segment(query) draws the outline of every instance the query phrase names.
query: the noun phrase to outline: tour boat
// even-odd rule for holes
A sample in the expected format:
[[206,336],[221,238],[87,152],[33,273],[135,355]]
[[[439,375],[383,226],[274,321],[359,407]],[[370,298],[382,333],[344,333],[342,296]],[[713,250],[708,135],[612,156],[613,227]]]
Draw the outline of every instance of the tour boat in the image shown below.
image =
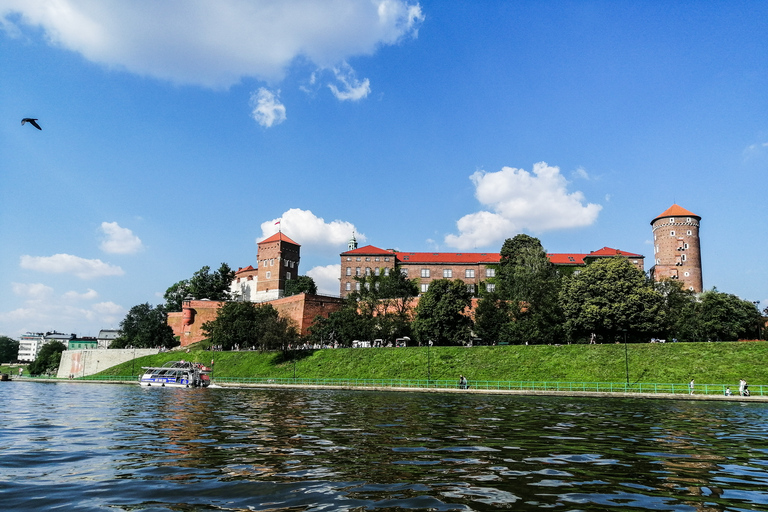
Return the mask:
[[145,372],[139,382],[141,386],[176,387],[207,387],[210,383],[209,373],[210,369],[199,363],[186,362],[188,361],[170,361],[159,367],[142,367]]

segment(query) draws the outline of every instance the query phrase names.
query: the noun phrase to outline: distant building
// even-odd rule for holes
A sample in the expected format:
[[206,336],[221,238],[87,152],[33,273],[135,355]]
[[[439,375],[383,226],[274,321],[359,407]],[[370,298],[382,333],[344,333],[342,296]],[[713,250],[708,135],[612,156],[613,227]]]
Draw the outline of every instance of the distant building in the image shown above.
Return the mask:
[[[500,259],[500,253],[444,252],[406,252],[380,248],[370,245],[358,249],[356,240],[353,236],[348,245],[348,250],[341,255],[340,295],[344,297],[359,289],[360,284],[355,278],[373,275],[389,275],[396,267],[410,279],[418,279],[420,293],[426,293],[431,282],[438,279],[459,279],[466,283],[469,290],[475,294],[481,285],[488,291],[495,291],[495,279]],[[547,254],[550,261],[564,271],[573,272],[597,259],[616,256],[626,258],[639,269],[644,272],[644,256],[606,247],[587,253]]]
[[67,350],[93,350],[98,348],[98,342],[97,338],[93,337],[76,337],[69,340]]
[[284,297],[285,282],[295,278],[299,275],[300,246],[280,231],[258,243],[257,256],[257,268],[250,266],[243,268],[239,268],[231,285],[230,291],[236,299],[254,302],[264,302]]
[[651,221],[654,244],[654,264],[650,270],[650,274],[654,280],[658,281],[664,279],[680,280],[683,284],[683,288],[700,294],[703,290],[703,284],[699,230],[701,217],[674,203],[672,206]]
[[97,337],[98,348],[105,349],[109,348],[109,345],[119,336],[120,330],[109,330],[101,329]]
[[35,361],[37,356],[44,345],[54,341],[59,341],[68,347],[70,340],[75,338],[75,334],[64,334],[53,331],[45,333],[32,333],[28,332],[20,337],[18,359],[21,362],[31,362]]

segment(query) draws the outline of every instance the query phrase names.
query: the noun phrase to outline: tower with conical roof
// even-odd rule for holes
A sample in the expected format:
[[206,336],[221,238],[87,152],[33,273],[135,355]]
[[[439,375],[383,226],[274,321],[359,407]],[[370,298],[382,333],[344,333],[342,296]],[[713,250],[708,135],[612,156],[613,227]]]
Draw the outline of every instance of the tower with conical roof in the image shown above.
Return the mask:
[[654,264],[650,271],[652,278],[657,281],[664,279],[680,280],[683,284],[683,288],[698,293],[703,292],[703,285],[701,259],[699,231],[701,217],[674,203],[672,206],[651,221],[654,244]]

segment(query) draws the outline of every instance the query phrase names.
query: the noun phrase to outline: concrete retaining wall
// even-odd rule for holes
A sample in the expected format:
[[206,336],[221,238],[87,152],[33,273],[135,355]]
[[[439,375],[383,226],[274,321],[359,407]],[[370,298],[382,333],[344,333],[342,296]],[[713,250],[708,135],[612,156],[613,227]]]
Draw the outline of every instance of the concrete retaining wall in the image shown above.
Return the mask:
[[[78,377],[88,376],[94,374],[121,363],[140,357],[159,353],[159,349],[90,349],[86,350],[67,350],[63,352],[57,376],[59,378],[67,378],[71,375]],[[137,367],[136,372],[141,370]]]

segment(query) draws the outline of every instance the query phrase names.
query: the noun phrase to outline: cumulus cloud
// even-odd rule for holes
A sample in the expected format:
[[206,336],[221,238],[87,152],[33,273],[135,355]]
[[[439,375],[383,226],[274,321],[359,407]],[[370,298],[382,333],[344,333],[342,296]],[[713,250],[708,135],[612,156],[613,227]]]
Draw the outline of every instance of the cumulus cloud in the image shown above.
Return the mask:
[[265,88],[261,88],[251,94],[250,103],[252,110],[251,116],[261,125],[268,128],[274,125],[282,123],[286,120],[286,108],[279,100],[279,91],[275,94]]
[[341,270],[341,264],[334,264],[336,265],[318,266],[313,268],[306,272],[306,275],[312,278],[317,286],[319,295],[339,295],[340,290],[339,285],[339,278]]
[[98,293],[93,289],[89,289],[83,293],[79,293],[75,291],[70,291],[63,294],[63,298],[67,300],[73,300],[77,301],[92,300],[98,297]]
[[0,6],[0,25],[9,35],[18,34],[31,27],[42,29],[51,44],[80,54],[91,62],[181,84],[193,84],[214,88],[226,88],[247,77],[273,82],[283,78],[287,69],[296,58],[306,59],[321,68],[332,68],[352,56],[373,54],[379,46],[396,44],[407,37],[416,37],[424,16],[419,5],[405,0],[336,0],[332,2],[309,0],[254,0],[246,2],[239,0],[168,0],[161,2],[153,0],[56,0],[5,0]]
[[91,289],[84,293],[68,292],[58,296],[52,287],[41,283],[13,283],[12,288],[14,294],[24,299],[20,307],[6,312],[0,312],[0,323],[10,332],[21,334],[29,330],[40,331],[55,329],[64,332],[76,332],[85,324],[93,324],[107,328],[115,328],[127,313],[125,308],[111,301],[87,304],[99,295]]
[[143,244],[139,237],[133,234],[130,229],[119,226],[117,222],[102,222],[101,229],[105,237],[100,246],[103,251],[107,253],[118,254],[133,254],[143,249]]
[[[301,245],[335,247],[346,246],[354,231],[356,238],[360,241],[365,241],[365,235],[357,232],[354,225],[350,222],[338,220],[327,222],[322,218],[317,216],[310,211],[294,208],[288,210],[279,218],[261,223],[262,236],[259,240],[264,239],[276,233],[279,229]],[[279,220],[280,224],[276,224]]]
[[341,66],[333,69],[336,80],[340,87],[332,83],[328,85],[335,97],[341,101],[357,101],[363,99],[371,92],[370,83],[368,79],[358,80],[353,70],[346,62]]
[[445,244],[464,250],[497,244],[504,239],[524,230],[539,232],[588,226],[595,222],[602,206],[592,203],[585,204],[585,197],[580,191],[569,192],[567,181],[560,172],[559,168],[541,162],[534,165],[532,173],[522,169],[504,167],[501,171],[490,173],[478,170],[470,177],[475,187],[475,196],[482,205],[489,209],[466,215],[457,221],[458,235],[450,234],[445,237]]
[[124,271],[121,267],[112,265],[104,262],[99,259],[85,259],[77,256],[66,254],[54,254],[56,255],[45,257],[38,257],[27,255],[21,256],[20,267],[26,269],[46,273],[55,273],[72,274],[82,279],[88,279],[109,276],[116,276],[123,275]]

